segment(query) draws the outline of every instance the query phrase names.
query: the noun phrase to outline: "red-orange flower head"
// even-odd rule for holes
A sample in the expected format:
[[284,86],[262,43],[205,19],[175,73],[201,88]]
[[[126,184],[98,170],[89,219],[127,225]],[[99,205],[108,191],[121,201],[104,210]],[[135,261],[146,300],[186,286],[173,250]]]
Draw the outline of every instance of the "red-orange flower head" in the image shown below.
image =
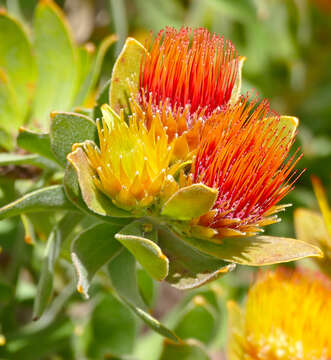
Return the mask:
[[[147,121],[153,121],[153,115],[158,114],[167,130],[170,141],[190,131],[187,141],[188,149],[195,149],[200,139],[200,120],[208,117],[214,112],[224,109],[229,102],[237,78],[239,57],[231,42],[202,28],[193,30],[183,26],[180,30],[170,28],[160,31],[154,40],[150,39],[150,43],[147,47],[148,52],[144,57],[141,64],[138,103],[134,112],[139,112],[139,107],[147,114]],[[182,149],[187,144],[181,144]]]
[[215,230],[216,237],[248,235],[253,235],[260,231],[260,226],[266,225],[276,222],[278,218],[274,214],[285,207],[276,204],[291,190],[296,179],[296,171],[292,172],[295,165],[302,155],[297,156],[298,150],[287,160],[291,146],[294,142],[296,123],[291,127],[286,126],[286,121],[296,122],[296,118],[281,117],[269,112],[269,104],[265,99],[259,103],[255,100],[250,102],[247,95],[239,101],[236,106],[209,119],[204,131],[192,168],[189,182],[200,183],[219,190],[218,197],[213,209],[199,219],[198,224]]

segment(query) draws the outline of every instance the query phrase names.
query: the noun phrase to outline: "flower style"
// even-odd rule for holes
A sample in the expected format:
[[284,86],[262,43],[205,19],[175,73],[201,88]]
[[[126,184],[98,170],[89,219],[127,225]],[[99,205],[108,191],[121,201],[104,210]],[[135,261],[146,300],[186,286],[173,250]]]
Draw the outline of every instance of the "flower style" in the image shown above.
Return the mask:
[[269,112],[269,104],[265,99],[259,103],[255,100],[250,101],[247,96],[241,98],[235,106],[211,117],[206,124],[189,176],[184,179],[184,184],[201,183],[207,186],[218,190],[218,197],[212,209],[194,222],[200,226],[207,227],[214,230],[214,236],[220,238],[229,236],[254,235],[263,229],[259,227],[279,221],[275,213],[284,209],[285,205],[276,205],[292,189],[297,177],[297,172],[292,170],[302,155],[297,156],[298,150],[287,160],[290,150],[295,138],[294,134],[297,124],[296,118],[280,117]]
[[239,56],[231,42],[215,34],[211,34],[208,30],[200,28],[193,31],[189,28],[182,27],[179,31],[171,27],[160,32],[154,40],[150,40],[150,46],[143,57],[140,68],[138,94],[132,94],[131,109],[138,114],[145,113],[148,129],[156,116],[160,117],[169,137],[169,142],[175,140],[176,144],[174,152],[174,158],[185,158],[191,150],[195,149],[199,142],[200,138],[201,123],[213,113],[221,111],[226,108],[235,92],[235,86],[238,76]]
[[229,345],[229,360],[273,360],[277,359],[290,360],[327,360],[331,358],[330,324],[326,319],[331,319],[331,282],[320,274],[296,271],[291,273],[280,268],[273,272],[268,272],[261,276],[249,291],[244,312],[233,302],[229,303],[231,333]]

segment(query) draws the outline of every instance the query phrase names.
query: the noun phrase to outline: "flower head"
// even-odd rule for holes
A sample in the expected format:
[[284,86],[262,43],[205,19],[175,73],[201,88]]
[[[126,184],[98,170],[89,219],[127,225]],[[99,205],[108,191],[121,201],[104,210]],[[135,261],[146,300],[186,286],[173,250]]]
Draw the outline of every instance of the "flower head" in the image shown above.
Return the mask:
[[224,110],[230,101],[237,77],[239,56],[230,41],[211,33],[207,29],[200,28],[193,31],[189,28],[182,27],[179,31],[171,27],[160,32],[155,39],[150,41],[150,45],[147,52],[142,60],[139,79],[139,90],[137,96],[132,97],[131,107],[135,113],[145,113],[147,127],[151,126],[154,116],[158,115],[167,131],[170,142],[175,140],[176,144],[174,154],[175,158],[185,158],[189,152],[197,147],[200,137],[201,123],[214,112]]
[[[236,359],[259,360],[327,360],[331,358],[331,344],[330,337],[331,329],[330,322],[326,320],[331,318],[331,284],[329,280],[321,275],[297,271],[291,272],[279,269],[275,272],[268,272],[261,276],[249,291],[244,313],[241,313],[234,303],[228,304],[232,321],[229,355],[229,360]],[[235,311],[238,317],[238,321],[234,320]]]
[[165,183],[174,181],[172,176],[177,169],[177,165],[171,166],[170,164],[173,148],[168,142],[167,136],[164,130],[156,136],[154,122],[148,130],[143,120],[134,115],[130,116],[127,125],[123,113],[119,116],[113,112],[109,106],[105,105],[102,109],[104,120],[97,122],[100,148],[90,142],[84,143],[84,149],[86,153],[91,167],[95,171],[94,183],[101,191],[112,199],[117,206],[128,210],[147,208],[160,193]]
[[297,152],[288,160],[289,151],[294,141],[293,130],[297,124],[293,123],[288,128],[286,122],[297,122],[294,118],[283,118],[269,112],[269,104],[265,99],[259,103],[254,100],[250,102],[247,96],[240,99],[235,106],[211,117],[206,124],[192,167],[190,176],[186,180],[191,183],[202,183],[207,186],[218,190],[218,197],[212,210],[198,220],[200,225],[215,229],[218,237],[245,235],[253,235],[259,231],[261,226],[276,222],[277,218],[274,214],[285,207],[277,204],[293,187],[296,173],[291,171],[301,156],[296,156]]
[[237,75],[238,55],[230,41],[211,33],[206,29],[200,28],[193,31],[193,38],[191,39],[192,29],[182,27],[179,31],[173,28],[168,28],[164,31],[162,30],[150,46],[149,55],[144,58],[140,76],[140,90],[142,98],[149,94],[156,105],[168,102],[172,108],[184,108],[189,105],[191,114],[201,110],[206,114],[212,113],[215,109],[224,107],[230,99]]

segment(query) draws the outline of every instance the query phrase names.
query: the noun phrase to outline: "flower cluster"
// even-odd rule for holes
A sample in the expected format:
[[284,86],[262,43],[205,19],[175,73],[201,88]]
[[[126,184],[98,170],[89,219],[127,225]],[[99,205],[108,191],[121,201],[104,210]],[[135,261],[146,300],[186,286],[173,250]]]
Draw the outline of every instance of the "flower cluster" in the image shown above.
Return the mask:
[[251,99],[249,95],[239,96],[241,58],[230,42],[204,29],[195,30],[167,28],[151,40],[140,60],[138,82],[134,87],[128,80],[130,113],[125,115],[121,109],[117,114],[108,106],[103,106],[103,121],[98,123],[99,145],[85,144],[84,148],[94,175],[94,183],[99,190],[111,199],[115,205],[136,214],[146,214],[158,217],[164,216],[162,209],[181,189],[200,184],[217,193],[215,200],[203,213],[183,223],[174,216],[171,220],[179,230],[189,234],[192,226],[200,229],[199,236],[219,239],[226,236],[253,235],[260,231],[262,226],[276,222],[276,213],[284,208],[279,202],[292,188],[297,175],[292,171],[300,156],[296,153],[288,159],[290,150],[295,138],[297,119],[290,117],[282,117],[270,111],[268,100]]
[[[233,303],[228,304],[232,320],[229,353],[229,359],[244,358],[248,360],[269,360],[280,359],[303,360],[326,360],[331,358],[330,324],[326,319],[331,319],[331,282],[320,274],[296,271],[292,272],[280,268],[275,272],[268,272],[262,275],[249,291],[244,313]],[[243,358],[239,356],[245,354]]]

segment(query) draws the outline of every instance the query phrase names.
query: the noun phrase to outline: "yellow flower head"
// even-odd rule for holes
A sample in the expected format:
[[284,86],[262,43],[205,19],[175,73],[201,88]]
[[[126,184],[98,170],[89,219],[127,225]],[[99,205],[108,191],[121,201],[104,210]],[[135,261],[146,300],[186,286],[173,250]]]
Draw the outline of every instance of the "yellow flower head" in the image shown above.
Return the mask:
[[139,118],[135,115],[129,116],[127,124],[124,118],[123,111],[119,117],[108,105],[104,105],[102,109],[103,117],[102,122],[97,122],[100,148],[89,142],[84,143],[84,148],[91,166],[95,173],[94,178],[95,185],[105,194],[110,197],[117,206],[129,210],[146,208],[150,206],[166,185],[174,182],[172,175],[176,172],[178,165],[170,165],[173,148],[168,142],[168,137],[165,131],[158,130],[158,134],[155,133],[156,129],[153,125],[147,130],[144,120]]
[[290,273],[281,268],[274,272],[268,272],[261,276],[249,291],[244,313],[240,314],[234,303],[229,304],[230,313],[233,320],[237,316],[236,325],[232,325],[232,331],[229,350],[229,360],[329,360],[331,356],[331,284],[328,279],[316,274],[296,271]]

